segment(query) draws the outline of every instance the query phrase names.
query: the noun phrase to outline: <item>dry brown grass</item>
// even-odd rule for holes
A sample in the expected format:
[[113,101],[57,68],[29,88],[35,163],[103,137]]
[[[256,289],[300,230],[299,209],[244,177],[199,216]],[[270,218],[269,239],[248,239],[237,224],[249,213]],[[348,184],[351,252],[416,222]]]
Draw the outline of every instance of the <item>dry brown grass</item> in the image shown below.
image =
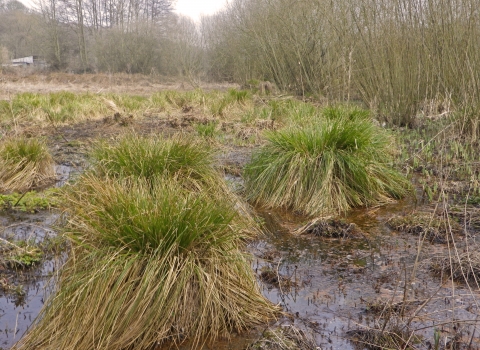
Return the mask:
[[328,218],[315,218],[309,222],[305,225],[295,230],[293,233],[297,235],[304,234],[312,234],[312,235],[330,238],[344,238],[357,237],[363,235],[360,229],[353,223],[349,223],[344,220],[340,219]]
[[[15,94],[27,92],[36,93],[47,93],[65,91],[76,93],[126,93],[145,96],[164,90],[169,90],[188,91],[198,88],[178,78],[148,75],[116,73],[118,74],[74,74],[55,72],[32,72],[28,73],[20,72],[13,72],[9,74],[0,74],[0,100],[10,100]],[[224,91],[238,86],[237,84],[223,83],[201,83],[199,87],[204,90],[220,90]]]
[[46,145],[43,141],[33,138],[21,138],[13,138],[2,142],[0,146],[0,192],[23,192],[36,187],[44,185],[53,180],[55,176],[54,163]]
[[314,350],[319,349],[316,344],[315,339],[310,335],[292,325],[286,326],[275,328],[269,328],[264,331],[261,338],[247,347],[246,350],[294,350],[298,349],[307,350]]
[[458,252],[453,256],[442,256],[433,258],[430,267],[434,273],[438,274],[447,278],[452,278],[461,282],[472,282],[478,287],[480,284],[480,247],[477,245],[471,245],[468,250],[462,252]]
[[394,326],[383,330],[377,329],[360,329],[352,330],[347,332],[348,337],[354,342],[358,344],[362,349],[366,348],[371,350],[394,349],[415,349],[414,344],[419,341],[417,337],[412,337],[409,332],[396,326]]
[[433,243],[446,243],[449,237],[450,232],[457,233],[462,232],[462,227],[458,222],[447,220],[443,217],[431,212],[417,212],[402,216],[394,216],[387,221],[387,225],[391,228],[395,230],[412,234],[424,236],[429,241]]

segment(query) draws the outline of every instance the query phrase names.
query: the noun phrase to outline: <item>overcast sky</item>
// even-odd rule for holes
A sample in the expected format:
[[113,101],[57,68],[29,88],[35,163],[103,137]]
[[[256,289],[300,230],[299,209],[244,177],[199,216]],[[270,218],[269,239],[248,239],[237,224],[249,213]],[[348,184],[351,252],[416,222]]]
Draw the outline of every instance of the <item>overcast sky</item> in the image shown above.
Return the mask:
[[[177,12],[188,16],[192,18],[197,22],[200,18],[201,14],[209,15],[214,13],[222,9],[226,4],[228,0],[177,0],[176,7]],[[19,0],[27,6],[31,6],[32,0]]]
[[177,12],[191,17],[192,18],[197,21],[200,19],[201,14],[209,15],[214,13],[222,9],[226,5],[227,0],[177,0],[176,9]]

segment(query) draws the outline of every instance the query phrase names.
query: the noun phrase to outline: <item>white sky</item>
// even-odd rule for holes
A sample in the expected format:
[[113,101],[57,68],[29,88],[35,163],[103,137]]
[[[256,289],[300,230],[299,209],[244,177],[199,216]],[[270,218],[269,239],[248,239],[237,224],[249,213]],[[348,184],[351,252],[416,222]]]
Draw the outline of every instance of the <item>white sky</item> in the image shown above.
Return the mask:
[[222,9],[226,4],[228,0],[177,0],[176,6],[176,12],[190,17],[197,22],[202,14],[209,15],[214,13]]
[[[228,0],[177,0],[175,7],[176,12],[190,17],[196,21],[199,21],[201,14],[208,15],[213,14],[218,11],[222,9],[226,4]],[[33,0],[19,0],[27,6],[31,6]]]

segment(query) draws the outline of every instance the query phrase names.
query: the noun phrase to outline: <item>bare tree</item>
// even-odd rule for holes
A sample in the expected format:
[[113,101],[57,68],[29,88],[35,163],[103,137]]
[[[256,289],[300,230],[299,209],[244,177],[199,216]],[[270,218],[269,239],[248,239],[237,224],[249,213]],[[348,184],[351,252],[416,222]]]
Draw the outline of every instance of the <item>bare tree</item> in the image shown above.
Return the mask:
[[34,31],[34,23],[37,18],[36,14],[31,12],[22,4],[14,0],[1,7],[0,16],[0,46],[7,50],[12,58],[25,56],[32,54],[35,48]]
[[66,21],[65,10],[62,6],[60,0],[36,0],[35,6],[43,18],[43,30],[46,42],[44,48],[45,55],[53,68],[62,68],[65,64],[65,59],[63,53],[64,52],[61,41],[61,31],[62,33],[61,23]]

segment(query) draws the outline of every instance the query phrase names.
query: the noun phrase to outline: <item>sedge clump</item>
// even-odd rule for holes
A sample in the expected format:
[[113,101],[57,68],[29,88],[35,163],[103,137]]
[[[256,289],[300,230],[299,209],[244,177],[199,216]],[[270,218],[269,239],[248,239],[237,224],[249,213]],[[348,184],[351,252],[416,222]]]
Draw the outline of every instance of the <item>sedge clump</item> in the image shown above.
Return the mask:
[[19,137],[6,140],[0,146],[0,192],[6,193],[13,192],[24,192],[30,189],[45,185],[52,181],[55,177],[54,162],[45,142],[36,138],[31,138]]
[[406,196],[410,190],[410,183],[392,167],[393,159],[392,148],[394,146],[392,137],[383,129],[375,125],[368,115],[347,111],[336,111],[329,109],[325,116],[302,127],[295,126],[276,131],[266,133],[267,143],[254,154],[245,171],[246,189],[248,198],[255,203],[270,207],[281,207],[296,211],[308,216],[317,216],[337,214],[348,210],[353,207],[375,205]]
[[29,332],[17,345],[16,349],[150,349],[153,345],[167,341],[181,342],[185,339],[191,340],[193,348],[201,348],[205,340],[213,341],[219,337],[246,330],[255,325],[264,324],[275,317],[278,309],[263,297],[260,292],[248,258],[241,252],[243,244],[242,233],[233,219],[237,214],[228,202],[215,200],[206,193],[188,191],[173,180],[150,182],[140,178],[136,182],[114,179],[101,180],[89,174],[82,179],[82,187],[70,192],[67,197],[71,210],[69,223],[64,231],[72,243],[71,255],[60,273],[57,292],[49,300]]

